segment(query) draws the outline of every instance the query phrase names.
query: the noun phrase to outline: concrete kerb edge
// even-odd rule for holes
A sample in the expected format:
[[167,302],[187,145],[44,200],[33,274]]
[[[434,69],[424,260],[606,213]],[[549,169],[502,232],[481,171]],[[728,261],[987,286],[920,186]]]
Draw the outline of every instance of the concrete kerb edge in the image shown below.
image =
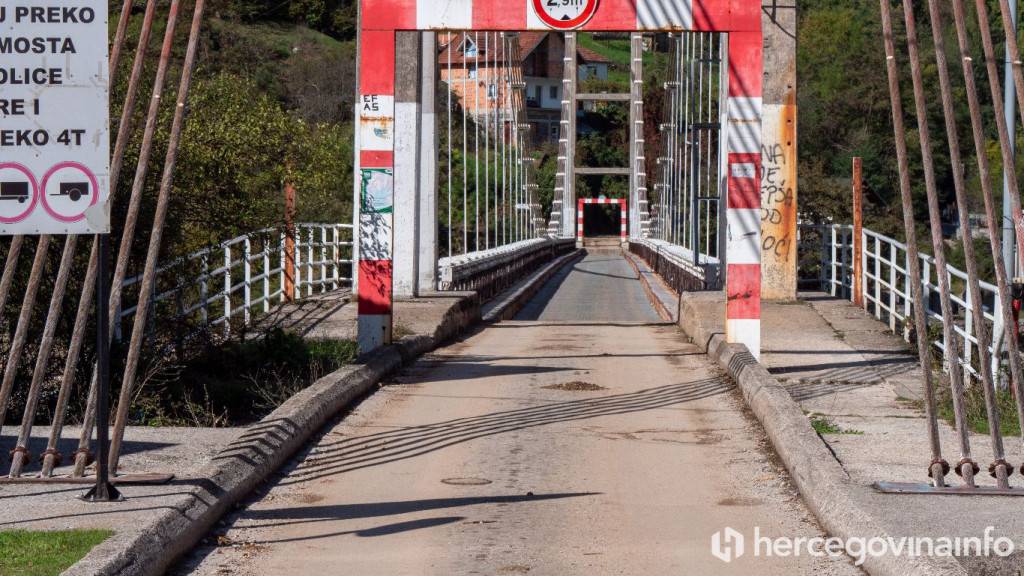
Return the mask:
[[321,379],[289,399],[271,414],[244,432],[192,478],[179,481],[194,484],[193,492],[178,499],[142,530],[118,533],[96,547],[80,561],[64,572],[64,576],[147,576],[161,574],[206,534],[223,515],[265,481],[301,449],[304,444],[333,417],[357,399],[366,395],[383,379],[403,365],[436,348],[463,330],[480,321],[479,301],[474,293],[445,293],[447,297],[461,297],[448,313],[433,334],[409,336],[364,358],[363,364],[345,367]]
[[[684,294],[680,324],[685,333],[736,381],[746,403],[761,424],[768,438],[810,510],[830,535],[846,539],[890,536],[885,529],[855,501],[853,494],[855,487],[848,475],[812,427],[800,407],[785,388],[750,352],[745,345],[727,343],[723,333],[714,331],[693,308]],[[887,555],[882,557],[868,557],[862,567],[874,576],[938,576],[967,575],[966,570],[952,558],[938,559]]]
[[640,267],[635,259],[637,257],[626,249],[623,249],[623,255],[629,264],[637,275],[643,289],[651,304],[662,319],[668,322],[672,322],[675,318],[673,313],[669,310],[665,303],[656,295],[648,277]]
[[553,275],[572,260],[579,257],[585,251],[576,249],[559,257],[545,265],[540,271],[536,273],[523,284],[514,290],[511,294],[499,296],[500,302],[494,308],[482,316],[483,323],[492,323],[512,319]]

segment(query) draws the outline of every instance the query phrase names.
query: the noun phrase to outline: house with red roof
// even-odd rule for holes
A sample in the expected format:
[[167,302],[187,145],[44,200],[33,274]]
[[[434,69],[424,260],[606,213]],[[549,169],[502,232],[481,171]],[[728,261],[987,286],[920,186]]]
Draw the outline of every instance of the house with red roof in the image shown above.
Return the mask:
[[[557,142],[559,135],[563,71],[564,35],[556,32],[523,32],[513,35],[510,42],[503,41],[508,35],[491,32],[465,32],[439,35],[439,50],[438,63],[443,84],[441,95],[442,106],[446,101],[446,90],[450,88],[453,100],[457,99],[467,113],[487,125],[497,125],[501,120],[501,110],[507,110],[511,95],[510,82],[514,84],[519,73],[515,66],[520,64],[525,85],[527,116],[535,143]],[[607,80],[610,61],[598,53],[582,47],[577,48],[577,72],[579,81],[591,79]]]

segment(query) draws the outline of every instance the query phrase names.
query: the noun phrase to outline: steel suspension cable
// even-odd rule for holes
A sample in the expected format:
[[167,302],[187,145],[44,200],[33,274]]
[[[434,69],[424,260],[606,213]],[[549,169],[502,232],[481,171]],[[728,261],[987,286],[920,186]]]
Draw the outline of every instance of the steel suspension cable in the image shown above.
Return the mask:
[[[139,154],[140,161],[137,166],[130,197],[109,296],[109,322],[112,327],[117,325],[121,304],[123,283],[125,279],[139,211],[141,207],[141,197],[148,173],[154,138],[159,118],[159,111],[173,46],[174,34],[177,25],[180,0],[172,0],[168,10],[168,15],[160,57],[153,86],[151,99]],[[86,409],[81,430],[73,475],[79,477],[84,475],[95,414],[95,391],[98,372],[94,362]],[[93,253],[98,260],[98,249],[94,242]],[[140,292],[140,301],[148,297],[146,293]],[[115,145],[115,163],[117,157]]]
[[[999,416],[994,397],[995,387],[993,380],[992,357],[990,353],[991,340],[984,314],[984,307],[975,252],[963,171],[956,168],[953,172],[954,187],[960,224],[964,239],[963,243],[969,284],[968,291],[969,301],[977,335],[986,409],[990,425],[990,436],[994,457],[991,472],[995,473],[1000,487],[1009,487],[1007,479],[1012,470],[1006,463],[1003,443],[999,423]],[[928,0],[929,16],[936,56],[942,105],[944,114],[947,140],[949,146],[951,165],[963,166],[946,54],[941,15],[937,0]],[[1011,362],[1012,378],[1020,378],[1018,363]]]
[[[964,369],[960,362],[959,338],[954,328],[954,316],[950,291],[950,284],[943,236],[928,117],[927,100],[918,49],[918,40],[912,0],[903,0],[908,49],[924,175],[932,242],[940,292],[940,306],[943,317],[952,320],[943,323],[944,352],[949,368],[950,384],[952,389],[954,414],[960,447],[961,459],[956,468],[968,485],[974,486],[974,476],[978,471],[978,466],[973,460],[964,402]],[[927,306],[923,300],[920,305]]]
[[933,383],[932,361],[925,313],[919,252],[914,221],[908,158],[898,72],[896,61],[891,12],[888,0],[880,0],[889,92],[900,178],[900,188],[907,248],[908,269],[914,302],[913,306],[919,359],[923,369],[923,379],[925,395],[925,408],[932,461],[929,467],[929,473],[936,487],[945,485],[945,477],[950,465],[942,458],[941,447],[936,418],[936,401]]
[[[1020,364],[1020,355],[1010,297],[1010,273],[1007,267],[1013,264],[1004,261],[1002,251],[1001,229],[998,224],[1002,221],[997,214],[991,182],[990,166],[987,154],[987,141],[983,133],[983,123],[974,74],[963,0],[953,0],[954,15],[970,111],[982,189],[989,229],[998,290],[1002,309],[1006,343],[1011,367],[1011,377],[1015,370],[1018,376],[1013,382],[1018,412],[1018,422],[1024,425],[1024,399],[1022,389],[1024,385],[1024,372]],[[1004,166],[1014,166],[1014,155],[1009,143],[1009,133],[1006,118],[996,112],[995,117]],[[994,94],[993,109],[1002,110],[1003,101],[998,79],[998,73],[993,62],[987,66],[990,90]],[[1019,193],[1015,170],[1006,171],[1010,193],[1016,197]],[[983,27],[979,26],[984,45],[987,36],[986,58],[992,60],[989,55],[994,53],[987,25]]]
[[[990,90],[997,92],[993,100],[993,106],[1003,110],[1004,103],[1002,95],[998,93],[1000,87],[997,63],[991,32],[988,21],[989,13],[985,3],[976,1],[975,5],[978,19],[978,26],[986,62],[986,68],[989,78]],[[1018,245],[1024,243],[1024,222],[1021,222],[1021,207],[1019,181],[1015,170],[1004,170],[1009,194],[1011,213],[1017,215],[1018,220],[1013,224],[1017,234]],[[1013,142],[1015,135],[1011,136],[1006,118],[997,118],[997,129],[1004,166],[1015,166],[1015,155]],[[1019,383],[1015,383],[1015,397],[1019,414],[1024,413],[1024,387]],[[1014,52],[1015,60],[1013,68],[1015,77],[1020,74],[1019,54]],[[1016,45],[1016,39],[1008,40],[1011,45]],[[1008,271],[1012,274],[1012,266]]]
[[[98,262],[98,243],[93,239],[89,260],[63,371],[57,402],[44,456],[41,477],[50,477],[53,469],[61,458],[56,449],[61,433],[82,346],[95,290]],[[132,131],[135,107],[155,16],[156,0],[148,0],[139,35],[111,163],[110,187],[112,196],[117,190],[123,165],[124,154]],[[112,55],[109,74],[112,83],[118,71],[119,59]],[[133,205],[129,202],[128,216],[133,215]],[[134,206],[134,213],[138,212],[138,201]],[[87,400],[87,412],[92,400]],[[134,234],[134,220],[130,229]],[[123,237],[127,232],[122,232]]]
[[168,208],[179,146],[184,126],[187,96],[190,90],[198,47],[201,26],[206,0],[196,0],[179,86],[176,106],[172,123],[154,217],[154,222],[150,232],[147,254],[129,349],[123,376],[110,448],[109,463],[111,473],[116,473],[134,385],[139,357],[145,334],[145,323],[152,301],[149,297],[155,286],[155,274],[158,263],[166,215]]

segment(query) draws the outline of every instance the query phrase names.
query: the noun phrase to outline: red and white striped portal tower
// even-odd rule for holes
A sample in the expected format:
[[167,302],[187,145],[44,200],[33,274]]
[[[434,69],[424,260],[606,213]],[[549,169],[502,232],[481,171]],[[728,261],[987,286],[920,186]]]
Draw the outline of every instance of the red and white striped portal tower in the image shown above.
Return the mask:
[[440,30],[516,31],[564,29],[623,32],[688,31],[718,32],[728,34],[728,99],[723,154],[727,161],[722,179],[727,183],[727,236],[726,247],[727,337],[730,342],[746,344],[756,356],[760,347],[760,203],[762,85],[763,57],[760,0],[585,0],[569,8],[550,8],[536,0],[361,0],[356,145],[357,233],[359,335],[360,349],[366,351],[391,341],[394,211],[396,33],[401,31]]
[[628,219],[629,215],[628,208],[628,201],[624,199],[592,198],[578,198],[577,217],[577,235],[578,241],[584,241],[584,221],[585,207],[588,205],[618,205],[620,209],[620,233],[622,242],[625,243],[628,239]]

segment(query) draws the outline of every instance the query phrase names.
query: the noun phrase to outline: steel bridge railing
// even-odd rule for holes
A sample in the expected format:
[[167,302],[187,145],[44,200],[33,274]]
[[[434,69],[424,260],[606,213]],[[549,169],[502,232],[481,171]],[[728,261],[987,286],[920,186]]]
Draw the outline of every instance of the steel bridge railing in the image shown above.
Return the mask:
[[661,151],[657,163],[657,179],[651,207],[652,217],[650,237],[682,247],[691,255],[691,263],[698,264],[692,255],[717,259],[723,252],[723,160],[721,152],[722,119],[726,100],[722,92],[727,77],[724,39],[720,34],[704,33],[669,34],[670,79],[664,84],[666,94],[663,112],[664,121],[660,126]]
[[442,109],[440,163],[443,172],[438,191],[439,249],[443,259],[486,251],[538,237],[539,228],[543,225],[536,193],[537,186],[526,112],[525,82],[518,34],[499,32],[451,32],[438,35],[439,49],[438,66],[444,88],[438,93]]
[[[913,303],[907,246],[892,238],[864,229],[860,239],[862,252],[861,264],[863,272],[859,281],[863,296],[863,308],[909,342],[915,337],[911,315]],[[801,264],[801,283],[806,287],[817,287],[833,296],[854,301],[854,253],[854,235],[852,225],[810,225],[802,224],[800,228]],[[972,378],[981,380],[978,364],[979,345],[978,332],[973,319],[968,273],[947,265],[945,272],[955,290],[950,294],[955,316],[951,319],[944,318],[938,299],[939,290],[938,271],[934,257],[921,252],[920,259],[925,312],[930,323],[928,337],[934,347],[944,353],[948,344],[942,334],[935,335],[947,321],[952,321],[955,334],[959,337],[959,363]],[[1003,333],[1000,303],[995,285],[980,281],[983,315],[990,334],[999,335]],[[1002,347],[998,338],[987,351],[991,358],[995,374],[999,375]]]
[[[288,232],[280,228],[262,229],[189,254],[156,269],[156,290],[149,300],[156,313],[150,318],[192,320],[200,327],[221,327],[225,336],[230,335],[233,321],[239,321],[248,328],[259,314],[267,313],[277,303],[352,286],[352,224],[301,223],[295,225],[294,237],[290,239]],[[120,338],[121,324],[130,325],[138,306],[131,306],[120,311],[116,337]],[[123,289],[128,293],[138,289],[142,276],[133,276],[123,281]]]
[[703,255],[694,256],[691,250],[663,240],[655,239],[635,239],[630,241],[630,250],[648,263],[672,289],[679,293],[686,291],[702,291],[720,288],[722,284],[722,267],[719,259]]
[[475,291],[482,300],[487,300],[497,295],[543,264],[573,250],[575,246],[575,239],[542,239],[538,238],[518,242],[490,250],[441,259],[439,265],[440,289],[444,291]]

